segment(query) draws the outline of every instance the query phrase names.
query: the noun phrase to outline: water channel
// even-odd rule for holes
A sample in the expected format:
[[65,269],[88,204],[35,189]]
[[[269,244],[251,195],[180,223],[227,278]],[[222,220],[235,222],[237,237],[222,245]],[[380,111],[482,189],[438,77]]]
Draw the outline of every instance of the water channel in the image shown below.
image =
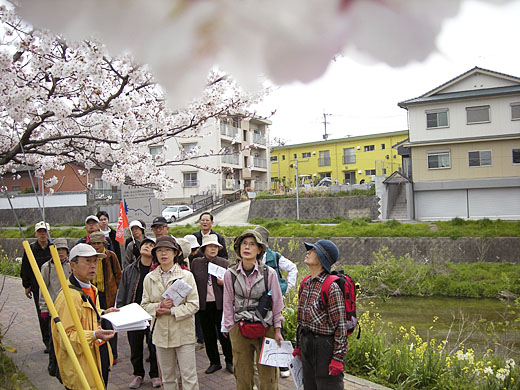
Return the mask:
[[[508,356],[520,359],[520,322],[514,323],[515,319],[520,318],[520,313],[517,308],[516,312],[511,301],[509,309],[507,303],[494,299],[478,299],[435,297],[396,297],[383,301],[374,301],[375,306],[371,306],[367,300],[358,301],[358,315],[367,310],[379,313],[384,323],[392,322],[393,328],[397,329],[402,326],[409,330],[411,326],[415,327],[419,335],[425,340],[433,338],[439,341],[448,338],[449,350],[457,349],[459,342],[464,341],[465,349],[472,348],[477,352],[484,352],[489,348],[500,354],[504,353]],[[495,325],[495,337],[486,329],[491,323]]]

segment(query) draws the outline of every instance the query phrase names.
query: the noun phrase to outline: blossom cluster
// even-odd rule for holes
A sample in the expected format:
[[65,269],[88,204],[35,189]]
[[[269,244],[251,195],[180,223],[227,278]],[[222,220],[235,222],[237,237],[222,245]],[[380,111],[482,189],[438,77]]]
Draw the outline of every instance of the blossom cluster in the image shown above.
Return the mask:
[[[165,165],[175,165],[187,159],[196,157],[198,153],[174,157],[167,161],[159,161],[149,153],[149,145],[164,144],[167,140],[185,133],[196,135],[200,128],[209,120],[239,113],[247,116],[249,106],[257,102],[263,94],[246,94],[238,87],[235,81],[217,69],[213,69],[203,79],[207,85],[199,96],[174,111],[166,105],[163,89],[156,82],[148,66],[138,63],[128,52],[113,58],[101,41],[94,38],[79,40],[67,39],[50,31],[29,26],[18,17],[14,8],[2,5],[0,9],[0,23],[4,33],[0,41],[0,175],[30,166],[41,177],[51,169],[62,169],[65,164],[73,162],[89,170],[94,167],[103,169],[103,180],[118,185],[123,183],[154,188],[160,196],[173,186],[174,182],[164,171]],[[178,79],[178,75],[172,74],[171,79]]]

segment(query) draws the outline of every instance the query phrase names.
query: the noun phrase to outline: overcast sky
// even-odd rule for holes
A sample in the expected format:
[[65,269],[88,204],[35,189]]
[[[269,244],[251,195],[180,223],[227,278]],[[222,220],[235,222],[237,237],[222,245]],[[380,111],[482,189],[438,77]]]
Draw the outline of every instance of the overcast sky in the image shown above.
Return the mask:
[[276,109],[276,114],[272,116],[271,139],[278,136],[290,144],[323,140],[324,129],[323,113],[327,113],[329,139],[401,130],[407,130],[406,110],[397,107],[398,102],[419,96],[476,66],[520,77],[520,50],[518,44],[520,33],[520,1],[516,0],[501,6],[475,1],[465,2],[458,16],[446,22],[438,40],[439,52],[431,55],[425,62],[411,64],[403,68],[392,68],[384,64],[369,62],[352,53],[333,62],[324,76],[310,84],[295,84],[278,88],[264,100],[259,109],[260,113],[265,115]]

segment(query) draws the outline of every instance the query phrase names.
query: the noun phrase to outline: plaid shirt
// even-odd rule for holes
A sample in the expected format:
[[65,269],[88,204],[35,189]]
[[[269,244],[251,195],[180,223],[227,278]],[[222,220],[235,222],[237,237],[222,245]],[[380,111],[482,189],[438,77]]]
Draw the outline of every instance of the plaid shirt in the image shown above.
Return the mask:
[[299,348],[300,338],[301,331],[309,331],[316,334],[323,335],[334,335],[334,344],[333,359],[343,363],[348,344],[347,339],[347,322],[344,298],[340,288],[336,283],[332,283],[329,290],[328,307],[323,310],[320,307],[320,294],[322,285],[328,275],[326,272],[321,272],[318,276],[309,278],[299,292],[299,298],[297,316],[298,331],[297,344],[297,348]]

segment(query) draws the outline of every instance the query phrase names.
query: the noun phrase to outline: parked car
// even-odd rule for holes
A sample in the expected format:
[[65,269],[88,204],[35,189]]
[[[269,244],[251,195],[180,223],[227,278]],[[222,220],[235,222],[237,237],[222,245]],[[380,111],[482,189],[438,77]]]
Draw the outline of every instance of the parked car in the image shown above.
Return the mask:
[[170,223],[175,222],[177,219],[182,218],[188,215],[193,214],[193,210],[190,206],[184,205],[173,205],[165,208],[162,212],[162,216]]
[[328,187],[332,185],[337,185],[338,183],[336,179],[328,177],[325,177],[321,179],[317,185],[318,186],[324,186]]

